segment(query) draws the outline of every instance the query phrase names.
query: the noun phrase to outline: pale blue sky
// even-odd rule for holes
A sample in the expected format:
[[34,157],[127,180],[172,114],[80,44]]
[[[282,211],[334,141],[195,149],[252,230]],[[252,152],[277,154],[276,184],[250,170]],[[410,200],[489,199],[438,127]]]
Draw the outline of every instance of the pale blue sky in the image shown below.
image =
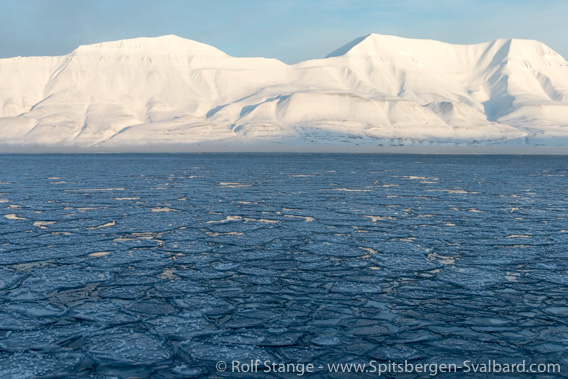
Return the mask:
[[323,57],[340,46],[358,37],[371,33],[390,34],[414,38],[429,38],[454,43],[478,43],[500,38],[523,38],[540,40],[568,58],[568,0],[432,0],[428,1],[408,0],[198,0],[0,0],[0,57],[39,55],[64,55],[75,49],[78,45],[143,36],[155,36],[172,34],[210,44],[234,56],[259,56],[277,58],[288,63]]

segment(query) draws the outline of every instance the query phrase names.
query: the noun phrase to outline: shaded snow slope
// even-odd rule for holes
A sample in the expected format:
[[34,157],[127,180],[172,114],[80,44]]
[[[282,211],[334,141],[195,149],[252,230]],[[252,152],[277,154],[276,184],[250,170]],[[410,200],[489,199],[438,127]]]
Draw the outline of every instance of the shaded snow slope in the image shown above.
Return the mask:
[[526,40],[501,40],[475,45],[455,45],[429,40],[417,40],[372,34],[358,39],[338,49],[325,58],[289,65],[273,59],[231,57],[211,46],[174,36],[126,40],[81,46],[67,56],[0,59],[0,146],[98,148],[110,149],[155,147],[177,145],[215,144],[223,146],[288,145],[388,145],[568,145],[568,62],[541,42]]

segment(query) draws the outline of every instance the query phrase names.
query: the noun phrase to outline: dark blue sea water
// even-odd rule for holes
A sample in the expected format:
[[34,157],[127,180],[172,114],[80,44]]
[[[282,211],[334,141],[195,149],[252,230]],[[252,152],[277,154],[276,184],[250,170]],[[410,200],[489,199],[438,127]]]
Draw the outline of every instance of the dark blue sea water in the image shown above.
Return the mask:
[[[200,154],[188,155],[0,155],[0,378],[56,377],[252,377],[296,377],[300,375],[267,373],[262,363],[256,373],[234,372],[253,359],[277,364],[314,365],[314,373],[305,372],[305,377],[329,377],[329,363],[406,363],[454,364],[466,370],[465,362],[531,363],[560,364],[566,376],[568,359],[568,157],[526,156],[465,156],[254,154]],[[335,375],[339,377],[379,377],[370,365],[367,373]],[[403,376],[390,372],[390,377],[430,377],[429,373]]]

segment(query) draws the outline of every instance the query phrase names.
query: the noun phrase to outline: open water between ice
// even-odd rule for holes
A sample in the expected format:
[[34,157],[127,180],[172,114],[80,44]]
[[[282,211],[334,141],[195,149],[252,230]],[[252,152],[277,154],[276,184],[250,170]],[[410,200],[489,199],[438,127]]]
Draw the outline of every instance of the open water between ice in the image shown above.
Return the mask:
[[[181,155],[0,155],[0,378],[65,377],[236,377],[230,362],[264,361],[321,365],[350,362],[479,363],[488,361],[558,363],[566,374],[568,358],[568,157],[536,156],[458,156],[271,154],[192,154]],[[218,361],[228,362],[229,369],[221,373],[215,368]],[[309,376],[328,377],[329,372],[317,370]],[[349,377],[378,377],[370,372]]]

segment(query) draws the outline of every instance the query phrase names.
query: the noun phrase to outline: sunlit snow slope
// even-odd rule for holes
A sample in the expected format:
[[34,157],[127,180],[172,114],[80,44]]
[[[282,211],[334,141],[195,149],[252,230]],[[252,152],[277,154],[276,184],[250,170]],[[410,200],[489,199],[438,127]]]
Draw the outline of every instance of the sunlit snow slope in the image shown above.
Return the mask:
[[63,57],[20,57],[0,60],[0,150],[7,147],[100,150],[141,150],[152,148],[164,151],[181,146],[189,151],[200,146],[217,146],[220,150],[237,146],[245,150],[256,146],[305,147],[308,151],[311,146],[445,146],[460,145],[568,146],[568,62],[545,45],[533,40],[501,40],[475,45],[455,45],[429,40],[417,40],[372,34],[354,41],[338,49],[325,58],[289,65],[273,59],[231,57],[213,47],[174,36],[126,40],[83,46]]

